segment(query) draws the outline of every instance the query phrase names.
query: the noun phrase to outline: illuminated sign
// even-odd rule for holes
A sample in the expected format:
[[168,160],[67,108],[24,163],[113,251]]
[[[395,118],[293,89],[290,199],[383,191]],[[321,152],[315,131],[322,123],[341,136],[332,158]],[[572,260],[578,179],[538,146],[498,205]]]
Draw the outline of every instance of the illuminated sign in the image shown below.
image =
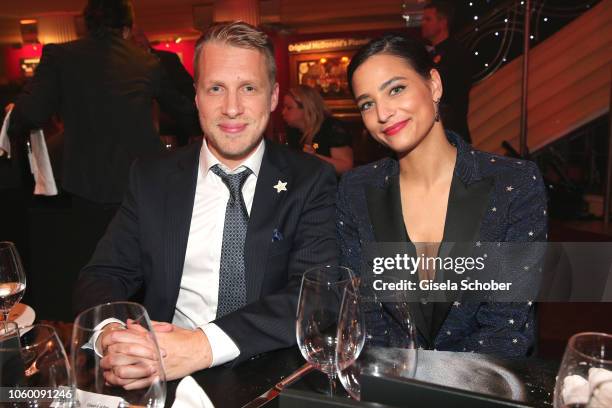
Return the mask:
[[370,38],[359,38],[361,39],[350,38],[344,39],[341,38],[337,39],[331,39],[307,41],[291,44],[288,47],[289,52],[296,53],[318,51],[322,51],[341,50],[355,48],[362,46],[369,42]]

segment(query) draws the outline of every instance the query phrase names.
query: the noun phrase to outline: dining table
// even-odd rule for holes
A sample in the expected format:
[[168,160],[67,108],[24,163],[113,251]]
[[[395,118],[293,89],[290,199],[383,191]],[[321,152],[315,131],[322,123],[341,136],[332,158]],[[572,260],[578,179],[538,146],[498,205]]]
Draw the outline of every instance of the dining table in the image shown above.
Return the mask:
[[[505,359],[471,353],[461,353],[425,350],[418,350],[419,362],[414,378],[418,380],[436,383],[442,385],[466,388],[467,382],[472,381],[471,391],[489,392],[494,398],[496,393],[508,400],[514,400],[530,407],[551,407],[556,375],[560,362],[535,358],[515,358]],[[248,404],[304,365],[305,361],[298,349],[295,347],[266,353],[234,367],[230,364],[196,372],[192,376],[205,392],[215,407],[239,408]],[[290,388],[317,395],[327,394],[327,376],[314,370],[298,379]],[[452,362],[472,372],[472,379],[461,378],[452,380],[449,376]],[[166,406],[172,406],[178,381],[168,381]],[[279,397],[261,405],[267,408],[279,407]],[[342,387],[337,385],[337,398],[348,398]],[[480,370],[483,377],[478,385],[476,373]],[[487,384],[487,374],[491,381]],[[461,371],[455,368],[455,372]]]
[[[555,378],[558,371],[560,362],[536,357],[502,358],[473,353],[466,353],[426,350],[417,350],[418,360],[416,371],[407,381],[414,379],[423,382],[488,394],[493,398],[499,397],[507,401],[516,401],[524,406],[537,408],[552,407]],[[230,363],[192,373],[192,377],[202,389],[215,407],[226,408],[236,408],[261,406],[267,408],[286,407],[280,403],[284,393],[295,395],[312,395],[313,401],[327,398],[328,387],[327,376],[315,370],[309,371],[281,390],[280,395],[268,401],[259,397],[303,367],[306,362],[297,347],[291,347],[257,355],[237,366]],[[68,323],[44,321],[40,323],[53,325],[66,346],[70,343],[72,324]],[[172,407],[180,379],[167,381],[166,407]],[[348,395],[338,382],[334,399],[338,401],[349,400]],[[352,401],[351,405],[374,406],[367,403],[356,404]]]

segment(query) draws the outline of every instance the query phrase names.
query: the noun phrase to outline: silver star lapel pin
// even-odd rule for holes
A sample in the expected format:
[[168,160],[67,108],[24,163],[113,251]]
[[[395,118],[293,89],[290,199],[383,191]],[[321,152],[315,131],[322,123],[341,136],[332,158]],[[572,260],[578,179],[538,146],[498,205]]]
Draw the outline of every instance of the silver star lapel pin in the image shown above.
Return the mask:
[[278,180],[277,184],[274,186],[272,187],[275,188],[277,191],[277,193],[281,193],[283,191],[287,191],[287,182],[283,182],[280,180]]

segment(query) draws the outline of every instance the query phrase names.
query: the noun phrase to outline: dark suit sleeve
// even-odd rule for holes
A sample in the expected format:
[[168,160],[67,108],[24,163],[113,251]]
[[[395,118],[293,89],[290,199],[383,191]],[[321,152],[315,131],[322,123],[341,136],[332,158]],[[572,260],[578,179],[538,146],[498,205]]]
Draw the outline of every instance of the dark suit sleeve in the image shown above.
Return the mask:
[[357,223],[352,214],[351,207],[349,201],[346,185],[346,175],[341,181],[338,189],[336,211],[336,227],[340,250],[340,264],[349,268],[360,274],[360,256],[361,246],[359,242],[358,229]]
[[337,263],[338,252],[334,224],[336,181],[335,173],[330,166],[321,164],[318,174],[312,174],[313,185],[304,198],[305,202],[299,219],[287,266],[289,279],[288,285],[284,289],[265,297],[219,319],[214,321],[236,344],[240,350],[240,355],[232,364],[238,364],[257,354],[272,350],[291,346],[296,343],[295,320],[301,278],[304,271],[317,265]]
[[103,237],[98,244],[90,262],[82,269],[73,294],[73,302],[74,308],[77,313],[93,306],[108,302],[127,300],[139,290],[143,281],[140,254],[138,206],[139,176],[139,163],[137,159],[131,167],[129,186],[124,199],[118,211]]
[[347,267],[354,271],[356,275],[361,277],[360,295],[362,296],[364,317],[367,324],[368,334],[371,344],[381,346],[389,344],[389,331],[400,332],[403,330],[383,311],[382,304],[376,300],[376,296],[373,292],[371,283],[366,279],[370,277],[366,268],[367,266],[362,259],[362,245],[359,233],[359,220],[357,220],[351,204],[351,195],[355,188],[350,186],[349,178],[354,175],[348,174],[342,178],[338,189],[336,211],[336,227],[340,250],[340,265]]
[[[476,319],[479,329],[454,348],[459,351],[463,350],[494,354],[507,357],[526,356],[535,343],[535,320],[534,305],[531,301],[523,303],[482,303],[476,312]],[[521,173],[522,179],[518,181],[516,195],[509,208],[509,222],[504,242],[543,242],[547,240],[547,217],[546,213],[547,197],[541,174],[536,165],[530,162],[525,162],[527,169]]]
[[59,62],[61,55],[61,47],[54,44],[49,44],[44,46],[40,62],[31,81],[26,86],[15,102],[15,107],[12,114],[9,128],[9,132],[12,136],[16,136],[29,130],[42,127],[52,114],[58,110],[60,98],[60,85]]
[[194,98],[187,97],[185,94],[181,93],[177,87],[173,82],[170,76],[160,63],[158,75],[160,79],[157,99],[163,111],[167,112],[177,123],[180,127],[183,133],[190,136],[201,136],[202,132],[199,123],[198,114]]
[[181,62],[178,56],[172,52],[166,52],[162,54],[160,53],[156,53],[160,58],[162,64],[162,68],[166,71],[166,74],[181,94],[185,95],[189,99],[193,100],[195,97],[195,92],[194,81],[192,77]]

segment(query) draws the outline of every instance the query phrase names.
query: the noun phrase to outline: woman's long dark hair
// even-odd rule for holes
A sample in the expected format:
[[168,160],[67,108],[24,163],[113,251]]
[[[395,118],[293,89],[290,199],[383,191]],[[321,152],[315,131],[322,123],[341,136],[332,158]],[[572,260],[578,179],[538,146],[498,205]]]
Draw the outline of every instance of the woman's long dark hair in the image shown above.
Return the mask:
[[352,80],[355,70],[369,58],[378,54],[392,55],[402,59],[407,63],[420,75],[425,79],[430,79],[430,71],[434,66],[431,58],[424,45],[420,40],[400,34],[388,34],[371,41],[357,51],[353,57],[347,69],[347,75],[350,92],[355,96],[352,85]]

